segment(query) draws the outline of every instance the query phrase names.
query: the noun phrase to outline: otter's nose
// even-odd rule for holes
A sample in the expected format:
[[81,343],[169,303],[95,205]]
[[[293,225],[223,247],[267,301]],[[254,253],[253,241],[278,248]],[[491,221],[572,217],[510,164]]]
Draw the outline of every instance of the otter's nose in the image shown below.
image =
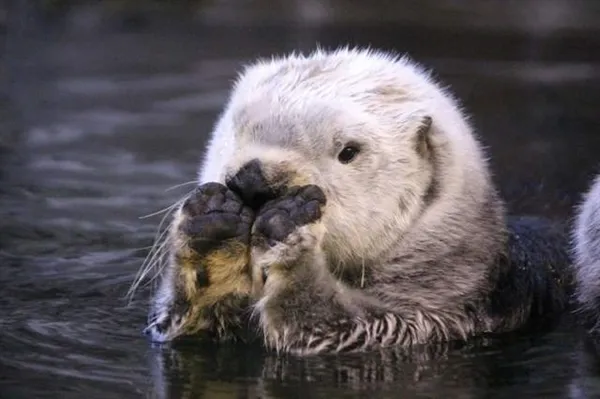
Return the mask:
[[259,209],[262,206],[268,201],[277,197],[277,190],[272,187],[265,178],[261,162],[257,159],[253,159],[242,166],[236,174],[226,180],[226,185],[233,191],[240,195],[245,204],[255,210]]

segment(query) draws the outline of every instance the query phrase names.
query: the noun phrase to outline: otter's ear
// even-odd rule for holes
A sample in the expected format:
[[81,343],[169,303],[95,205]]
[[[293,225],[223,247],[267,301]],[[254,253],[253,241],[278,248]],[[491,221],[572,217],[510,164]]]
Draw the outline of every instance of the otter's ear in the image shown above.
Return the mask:
[[415,145],[417,153],[421,155],[422,157],[427,158],[433,149],[431,144],[430,135],[432,122],[432,118],[429,116],[424,116],[420,121],[417,130],[415,138]]

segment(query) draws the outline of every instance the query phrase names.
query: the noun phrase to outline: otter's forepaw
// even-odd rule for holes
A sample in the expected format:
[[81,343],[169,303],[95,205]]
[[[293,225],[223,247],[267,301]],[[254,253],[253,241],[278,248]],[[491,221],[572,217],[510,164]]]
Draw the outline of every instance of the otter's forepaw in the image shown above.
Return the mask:
[[181,207],[173,224],[171,245],[170,272],[171,277],[167,279],[175,287],[169,291],[177,292],[177,301],[185,305],[186,316],[181,318],[181,332],[212,331],[224,339],[239,325],[251,290],[251,277],[249,267],[249,245],[251,228],[254,218],[254,212],[232,191],[220,183],[211,182],[199,186]]
[[238,195],[220,183],[210,182],[199,186],[195,192],[183,205],[181,210],[183,219],[179,226],[180,232],[187,237],[191,249],[199,253],[206,253],[219,248],[229,241],[237,241],[249,245],[250,231],[254,216],[252,209],[244,204]]
[[322,226],[318,222],[322,215],[322,209],[326,202],[326,198],[323,192],[318,186],[311,185],[300,187],[293,187],[285,195],[269,202],[259,211],[252,229],[251,245],[252,249],[251,254],[254,273],[261,272],[263,281],[272,267],[288,268],[295,263],[306,254],[314,251],[319,245],[322,234]]

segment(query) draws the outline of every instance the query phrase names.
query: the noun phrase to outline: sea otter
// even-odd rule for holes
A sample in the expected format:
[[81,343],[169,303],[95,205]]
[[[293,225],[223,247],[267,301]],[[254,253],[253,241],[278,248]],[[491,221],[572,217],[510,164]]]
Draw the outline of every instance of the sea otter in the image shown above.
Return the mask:
[[220,340],[241,338],[245,331],[256,331],[270,350],[301,355],[368,350],[392,346],[406,346],[437,341],[464,340],[474,335],[511,331],[564,309],[571,293],[567,240],[563,228],[534,218],[509,219],[492,179],[485,152],[453,94],[441,88],[426,70],[407,57],[369,49],[342,48],[333,51],[317,50],[307,55],[293,54],[254,63],[242,71],[216,124],[200,167],[197,189],[177,208],[165,243],[170,253],[162,267],[159,286],[153,297],[146,331],[154,341],[163,342],[205,331]]

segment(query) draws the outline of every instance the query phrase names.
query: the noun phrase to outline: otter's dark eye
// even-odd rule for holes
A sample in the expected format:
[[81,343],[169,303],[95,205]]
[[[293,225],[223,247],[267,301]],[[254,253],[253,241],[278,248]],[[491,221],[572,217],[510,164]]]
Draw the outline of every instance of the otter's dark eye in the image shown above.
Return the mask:
[[347,164],[351,162],[356,156],[360,151],[360,148],[356,145],[346,145],[338,155],[338,160],[343,164]]

